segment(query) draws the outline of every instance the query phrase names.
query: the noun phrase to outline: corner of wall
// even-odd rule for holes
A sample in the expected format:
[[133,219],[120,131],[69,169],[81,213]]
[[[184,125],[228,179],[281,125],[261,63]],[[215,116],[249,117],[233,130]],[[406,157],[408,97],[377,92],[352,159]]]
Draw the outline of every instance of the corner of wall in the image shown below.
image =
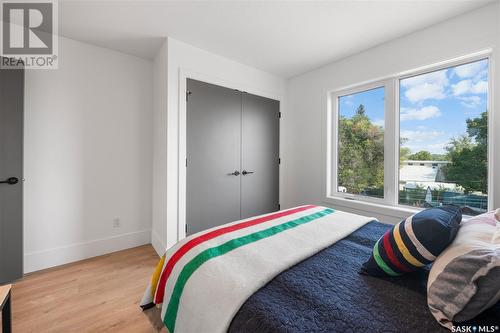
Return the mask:
[[157,234],[155,230],[151,230],[151,243],[153,247],[158,255],[158,256],[162,256],[166,251],[167,247],[163,239]]
[[153,71],[153,118],[154,122],[153,127],[153,165],[152,188],[153,195],[152,206],[152,230],[151,234],[152,244],[159,255],[163,254],[166,248],[167,232],[166,233],[167,210],[166,204],[167,200],[167,180],[165,171],[167,167],[167,108],[168,84],[167,80],[168,74],[168,39],[166,39],[154,59]]

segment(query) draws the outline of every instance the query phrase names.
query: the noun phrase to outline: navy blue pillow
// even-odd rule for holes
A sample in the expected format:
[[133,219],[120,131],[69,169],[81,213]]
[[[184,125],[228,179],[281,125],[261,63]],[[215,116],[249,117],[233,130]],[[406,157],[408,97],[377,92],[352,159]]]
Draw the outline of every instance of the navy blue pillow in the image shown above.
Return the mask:
[[441,206],[424,210],[402,221],[386,232],[376,243],[372,252],[370,259],[362,266],[361,273],[376,276],[397,276],[413,271],[434,261],[439,254],[445,250],[454,239],[458,231],[462,217],[460,208],[455,206]]

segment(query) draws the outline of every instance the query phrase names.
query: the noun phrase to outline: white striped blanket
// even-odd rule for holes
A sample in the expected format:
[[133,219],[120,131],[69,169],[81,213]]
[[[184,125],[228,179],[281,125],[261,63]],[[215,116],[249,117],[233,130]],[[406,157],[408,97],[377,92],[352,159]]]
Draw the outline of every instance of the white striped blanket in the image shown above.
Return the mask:
[[238,221],[204,231],[187,237],[168,250],[159,263],[141,302],[143,309],[155,309],[161,313],[161,320],[169,332],[225,332],[242,304],[255,292],[281,272],[345,237],[363,225],[376,219],[338,211],[324,207],[308,205]]

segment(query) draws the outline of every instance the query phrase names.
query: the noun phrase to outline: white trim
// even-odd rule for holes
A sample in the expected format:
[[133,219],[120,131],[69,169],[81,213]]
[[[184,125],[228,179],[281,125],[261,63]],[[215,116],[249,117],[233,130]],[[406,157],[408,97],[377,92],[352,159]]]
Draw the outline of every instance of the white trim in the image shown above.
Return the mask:
[[338,197],[328,197],[323,200],[324,203],[332,205],[335,207],[345,207],[365,212],[381,214],[382,215],[402,219],[414,214],[422,210],[421,208],[412,207],[399,205],[393,206],[385,204],[381,204],[370,202],[350,199]]
[[151,243],[156,252],[159,256],[161,256],[166,252],[167,248],[166,244],[164,244],[162,240],[154,229],[151,232]]
[[25,253],[24,258],[24,273],[27,273],[73,262],[118,251],[151,243],[151,230],[144,230],[142,231],[132,232],[105,238],[72,244],[65,246],[39,251]]
[[[339,101],[340,97],[364,92],[375,89],[384,88],[385,103],[384,114],[385,127],[392,125],[392,120],[388,117],[387,106],[393,103],[387,103],[387,101],[393,99],[394,91],[392,88],[392,80],[382,80],[369,83],[329,93],[329,100],[328,104],[329,110],[329,114],[327,118],[333,121],[329,123],[331,128],[327,131],[330,135],[329,150],[330,154],[328,163],[330,167],[329,177],[330,181],[329,186],[329,192],[327,192],[327,197],[333,196],[347,198],[350,200],[358,200],[382,204],[391,204],[389,193],[391,192],[387,186],[386,180],[391,178],[389,166],[392,160],[385,157],[389,151],[388,150],[387,138],[384,133],[384,198],[367,197],[349,193],[344,193],[338,192],[338,160],[339,106]],[[389,136],[394,135],[390,131]],[[335,155],[336,161],[332,160]],[[389,179],[389,184],[393,183]]]
[[385,103],[384,118],[385,120],[384,135],[384,201],[390,204],[396,201],[398,196],[398,190],[397,192],[398,182],[397,175],[393,171],[394,166],[398,164],[399,148],[399,119],[395,118],[396,110],[396,105],[398,89],[395,85],[394,80],[387,80],[385,87]]
[[[244,84],[230,81],[217,77],[208,75],[181,67],[179,70],[179,87],[178,130],[178,199],[177,242],[186,237],[185,229],[186,225],[186,170],[185,161],[187,157],[186,148],[186,111],[187,105],[185,96],[187,79],[192,79],[224,87],[232,89],[236,89],[245,92],[279,101],[280,111],[283,119],[284,111],[284,97],[280,94],[271,93],[259,90]],[[279,176],[279,202],[283,203],[283,167],[284,163],[283,158],[281,160]],[[279,134],[280,138],[279,143],[280,155],[283,150],[283,128],[281,120],[280,125]]]
[[397,72],[356,83],[342,86],[329,88],[326,92],[330,94],[338,91],[349,90],[356,91],[356,88],[367,85],[370,85],[377,82],[398,78],[405,78],[422,74],[450,67],[452,67],[469,62],[473,62],[479,60],[492,57],[493,51],[493,48],[482,49],[478,51],[459,56],[454,58],[440,61],[408,70]]
[[399,175],[400,165],[400,97],[400,86],[398,80],[392,80],[392,84],[394,93],[393,100],[394,101],[392,111],[392,119],[394,127],[393,130],[393,138],[391,153],[392,157],[391,158],[392,162],[389,166],[391,170],[396,170],[396,172],[392,172],[392,178],[393,182],[391,185],[391,189],[393,193],[391,197],[391,204],[399,204],[399,181],[400,173]]
[[[421,210],[409,206],[399,205],[399,139],[400,133],[399,92],[400,80],[485,59],[488,59],[488,99],[487,103],[488,119],[488,209],[494,207],[494,144],[496,136],[493,129],[494,123],[493,101],[494,89],[494,59],[492,49],[486,49],[449,60],[436,63],[376,79],[327,91],[326,134],[326,160],[324,164],[325,168],[325,193],[324,202],[364,211],[370,211],[390,216],[401,218]],[[338,172],[338,163],[333,160],[334,155],[338,158],[337,146],[338,134],[338,97],[373,89],[384,86],[386,100],[384,114],[385,123],[384,150],[384,199],[368,197],[338,192],[337,178]]]
[[489,58],[491,58],[493,51],[492,49],[486,49],[460,56],[452,59],[446,60],[423,66],[410,70],[401,72],[391,77],[400,80],[424,74],[462,65],[473,62]]
[[494,68],[495,64],[494,59],[492,52],[490,52],[487,57],[488,61],[488,103],[487,107],[488,113],[488,186],[488,209],[492,209],[496,208],[494,203],[495,193],[494,178],[495,180],[494,172],[495,154],[494,156],[495,148],[495,135],[498,141],[500,133],[495,133],[494,128],[494,123],[495,115],[498,111],[494,112],[494,98],[493,98],[495,90]]

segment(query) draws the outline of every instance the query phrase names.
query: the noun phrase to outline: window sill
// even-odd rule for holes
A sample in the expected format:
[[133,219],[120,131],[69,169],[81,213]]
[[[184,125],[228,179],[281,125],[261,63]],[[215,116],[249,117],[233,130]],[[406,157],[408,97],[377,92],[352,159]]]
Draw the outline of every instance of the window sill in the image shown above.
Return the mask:
[[383,215],[401,219],[405,218],[418,212],[423,209],[401,206],[400,205],[394,206],[353,199],[347,199],[343,197],[333,196],[329,196],[324,198],[325,203],[337,206],[341,211],[342,207],[363,211],[367,213]]

